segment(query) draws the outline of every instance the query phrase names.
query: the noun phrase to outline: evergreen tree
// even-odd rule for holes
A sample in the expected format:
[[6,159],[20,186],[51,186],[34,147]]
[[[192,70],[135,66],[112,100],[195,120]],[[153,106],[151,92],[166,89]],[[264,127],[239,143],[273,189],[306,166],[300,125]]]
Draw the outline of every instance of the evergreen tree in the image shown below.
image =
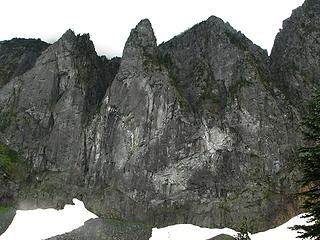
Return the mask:
[[299,151],[299,162],[302,169],[303,175],[301,183],[304,190],[301,194],[304,198],[304,202],[302,206],[308,213],[305,217],[310,217],[312,224],[310,225],[302,225],[296,226],[292,229],[298,230],[300,234],[299,238],[305,238],[309,237],[312,239],[320,239],[320,91],[308,105],[309,109],[309,113],[304,119],[302,123],[305,140],[305,144]]
[[240,230],[236,237],[235,236],[235,240],[251,240],[249,236],[248,230],[248,226],[246,221],[244,221],[241,226],[240,229]]

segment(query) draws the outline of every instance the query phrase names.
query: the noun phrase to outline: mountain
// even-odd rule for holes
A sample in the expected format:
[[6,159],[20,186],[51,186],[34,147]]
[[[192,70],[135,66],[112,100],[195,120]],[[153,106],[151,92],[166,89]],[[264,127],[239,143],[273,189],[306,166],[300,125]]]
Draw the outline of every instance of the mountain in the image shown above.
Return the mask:
[[283,28],[278,34],[275,40],[274,46],[271,53],[271,67],[273,75],[273,81],[276,85],[285,95],[287,100],[298,108],[302,108],[305,101],[310,99],[311,95],[319,88],[320,80],[320,74],[319,70],[320,65],[319,58],[320,50],[319,46],[320,32],[320,28],[319,24],[320,20],[320,2],[316,0],[306,0],[303,6],[294,10],[291,17],[283,22]]
[[[170,40],[158,46],[149,19],[142,20],[131,32],[124,49],[122,58],[107,59],[97,55],[88,35],[76,35],[69,29],[56,43],[49,45],[38,40],[16,39],[0,43],[0,68],[5,70],[0,79],[0,103],[1,183],[0,204],[27,209],[42,207],[61,207],[75,197],[82,200],[91,211],[101,217],[127,220],[162,226],[179,223],[189,223],[209,227],[225,226],[238,228],[246,222],[251,232],[264,230],[284,222],[299,213],[299,202],[295,195],[298,190],[297,180],[300,175],[295,161],[297,148],[302,144],[299,123],[305,112],[304,104],[318,88],[320,72],[319,63],[320,35],[319,26],[320,8],[317,0],[308,0],[284,22],[283,28],[278,34],[270,56],[263,50],[222,20],[213,16]],[[8,44],[15,44],[19,47],[9,48]],[[12,62],[8,56],[15,56]]]

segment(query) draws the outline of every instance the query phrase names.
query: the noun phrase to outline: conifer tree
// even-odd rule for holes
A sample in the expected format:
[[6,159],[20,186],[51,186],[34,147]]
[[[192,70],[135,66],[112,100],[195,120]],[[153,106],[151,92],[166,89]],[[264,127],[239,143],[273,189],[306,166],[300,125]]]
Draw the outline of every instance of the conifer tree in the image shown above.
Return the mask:
[[248,226],[246,220],[243,222],[242,223],[242,224],[240,228],[240,231],[235,238],[235,240],[250,240],[250,239],[248,231]]
[[299,238],[303,238],[320,239],[320,91],[310,102],[308,106],[309,113],[304,119],[302,123],[305,142],[304,146],[299,149],[299,161],[303,175],[301,183],[304,190],[301,194],[304,202],[302,206],[308,213],[305,217],[310,217],[311,221],[310,220],[311,225],[301,225],[293,227],[301,233]]

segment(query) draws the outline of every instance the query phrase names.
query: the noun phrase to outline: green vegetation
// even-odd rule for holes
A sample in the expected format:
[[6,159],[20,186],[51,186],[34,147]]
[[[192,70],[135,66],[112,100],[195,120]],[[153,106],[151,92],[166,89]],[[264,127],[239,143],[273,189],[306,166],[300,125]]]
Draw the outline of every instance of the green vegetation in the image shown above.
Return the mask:
[[201,110],[206,111],[213,114],[217,113],[219,111],[221,104],[221,99],[218,92],[216,92],[217,88],[217,83],[215,79],[213,70],[212,69],[209,64],[205,61],[202,61],[198,63],[198,65],[194,68],[193,73],[193,78],[194,80],[193,85],[193,89],[199,90],[200,94],[198,101],[196,105],[201,107]]
[[88,60],[93,60],[92,53],[94,51],[90,38],[89,34],[84,34],[82,35],[78,35],[77,34],[75,43],[72,49],[72,54],[73,58],[72,58],[74,66],[77,70],[78,79],[79,83],[88,83],[88,79],[89,80],[95,77],[93,74],[94,69],[92,68],[94,67],[91,61]]
[[17,120],[17,113],[15,111],[9,110],[9,112],[3,111],[2,113],[0,110],[0,132],[3,131],[8,128],[11,124]]
[[3,214],[7,213],[10,209],[10,207],[0,206],[0,215]]
[[301,194],[304,197],[303,208],[308,211],[307,217],[311,217],[314,223],[308,226],[300,225],[294,227],[293,229],[298,230],[301,235],[298,237],[305,238],[320,239],[320,91],[316,95],[308,105],[309,111],[308,115],[304,119],[302,123],[303,129],[304,127],[303,133],[306,140],[304,146],[299,149],[299,161],[303,174],[301,182],[301,186],[303,190]]
[[8,176],[12,177],[18,181],[25,180],[26,176],[26,168],[25,164],[21,161],[20,156],[15,150],[10,149],[7,145],[1,144],[0,145],[0,169],[4,171]]
[[259,59],[257,59],[255,55],[249,52],[244,53],[246,54],[246,58],[245,58],[253,67],[254,65],[257,71],[256,72],[257,81],[258,79],[261,83],[265,88],[265,89],[270,91],[272,89],[270,85],[269,73],[267,72],[266,68],[263,67],[263,65]]
[[237,240],[250,240],[249,233],[248,235],[248,230],[247,221],[243,221],[241,228],[240,226],[240,231],[235,238]]
[[238,80],[233,83],[229,88],[229,93],[231,97],[237,96],[236,95],[241,89],[241,88],[252,85],[253,83],[248,81],[245,79],[242,78]]
[[172,82],[170,82],[174,89],[176,93],[177,100],[181,108],[187,109],[191,107],[188,101],[184,96],[183,92],[179,86],[177,80],[177,75],[176,70],[172,61],[169,55],[170,54],[163,54],[159,51],[153,55],[149,54],[145,49],[144,52],[145,59],[143,64],[147,71],[155,67],[159,68],[160,72],[162,69],[166,69],[168,72],[169,77],[171,81]]
[[19,160],[19,156],[17,152],[11,149],[6,145],[2,144],[0,144],[0,166],[5,169],[9,170],[13,168],[14,163],[15,163]]
[[229,38],[230,42],[231,43],[236,46],[240,49],[244,51],[248,50],[248,44],[247,44],[244,36],[240,32],[236,32],[226,31],[225,33],[228,38]]
[[15,209],[13,206],[0,206],[0,235],[6,230],[12,221],[15,215],[16,210]]

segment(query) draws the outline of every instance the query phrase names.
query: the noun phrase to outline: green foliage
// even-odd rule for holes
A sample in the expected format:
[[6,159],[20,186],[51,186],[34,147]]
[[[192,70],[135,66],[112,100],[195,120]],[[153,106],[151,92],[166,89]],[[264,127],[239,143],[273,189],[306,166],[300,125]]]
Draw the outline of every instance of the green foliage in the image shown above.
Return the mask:
[[302,169],[303,175],[301,182],[303,190],[305,189],[301,194],[304,198],[304,202],[302,207],[309,212],[307,216],[314,220],[314,224],[307,226],[296,226],[292,229],[298,230],[300,234],[301,232],[300,238],[311,238],[320,239],[320,91],[317,94],[308,105],[309,109],[309,113],[304,119],[302,123],[303,128],[304,128],[303,132],[306,142],[304,146],[299,150],[299,161]]
[[14,166],[12,165],[18,161],[19,157],[17,152],[11,149],[6,145],[2,144],[0,144],[0,166],[5,169],[7,170],[11,170]]
[[8,176],[12,177],[16,180],[21,181],[19,180],[24,180],[26,177],[26,168],[25,164],[21,161],[19,154],[14,150],[10,149],[7,145],[1,144],[0,145],[0,169],[5,172]]
[[12,110],[6,111],[1,112],[1,108],[0,111],[0,132],[3,131],[9,127],[10,127],[11,124],[17,120],[17,114],[16,112]]
[[7,213],[10,209],[9,207],[0,206],[0,215],[3,214]]
[[177,69],[174,68],[174,65],[171,58],[168,54],[164,54],[160,52],[159,51],[152,55],[148,54],[146,50],[144,50],[144,54],[145,58],[144,63],[145,70],[151,69],[155,70],[156,69],[160,70],[166,69],[170,78],[171,82],[170,82],[176,93],[177,100],[181,108],[187,109],[191,107],[188,101],[185,97],[182,90],[179,85],[177,81],[177,72],[176,74]]
[[75,67],[77,70],[78,79],[79,83],[86,84],[87,84],[89,80],[95,77],[93,74],[93,67],[92,62],[94,61],[92,53],[94,52],[94,48],[91,41],[90,42],[90,38],[89,34],[85,34],[83,35],[77,35],[76,38],[75,43],[72,49],[73,63]]
[[15,209],[11,206],[0,206],[0,236],[6,230],[12,221],[15,215]]
[[225,33],[228,38],[229,38],[230,42],[231,43],[236,46],[240,49],[244,51],[248,50],[248,44],[246,43],[244,35],[239,32],[235,32],[227,31]]
[[240,231],[235,238],[237,240],[250,240],[250,238],[248,232],[248,227],[246,219],[245,221],[243,221],[241,228],[240,226]]

